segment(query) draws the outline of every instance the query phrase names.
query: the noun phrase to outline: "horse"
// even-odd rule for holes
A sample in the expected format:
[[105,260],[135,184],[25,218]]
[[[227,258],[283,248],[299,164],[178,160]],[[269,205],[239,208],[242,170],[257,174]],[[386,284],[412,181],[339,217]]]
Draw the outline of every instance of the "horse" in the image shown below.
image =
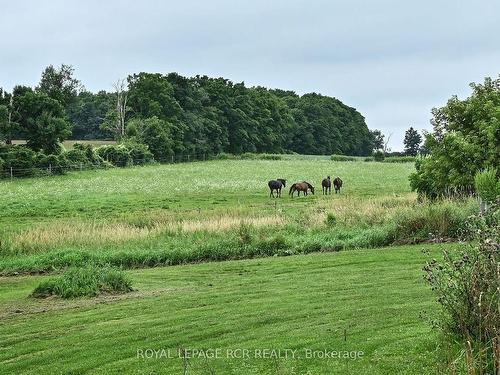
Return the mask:
[[304,181],[302,182],[294,183],[290,188],[289,193],[292,197],[293,199],[293,195],[295,191],[297,191],[299,197],[301,190],[304,194],[304,196],[308,196],[308,190],[311,190],[311,192],[314,196],[314,187],[309,183]]
[[278,178],[279,179],[269,181],[268,184],[268,185],[270,189],[270,197],[275,197],[274,194],[274,190],[276,190],[277,194],[276,198],[277,197],[281,197],[281,191],[282,187],[286,187],[286,181],[287,180]]
[[322,180],[322,187],[323,195],[330,194],[331,194],[331,181],[330,176],[326,176],[328,177]]
[[338,193],[340,193],[340,190],[343,184],[343,181],[338,177],[336,177],[333,182],[334,187],[336,195]]

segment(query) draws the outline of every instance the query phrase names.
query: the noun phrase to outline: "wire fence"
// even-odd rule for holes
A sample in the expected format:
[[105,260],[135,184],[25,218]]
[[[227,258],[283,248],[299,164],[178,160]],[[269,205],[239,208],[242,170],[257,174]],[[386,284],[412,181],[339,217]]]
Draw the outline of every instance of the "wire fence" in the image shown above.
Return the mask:
[[116,160],[111,163],[109,160],[104,159],[105,163],[100,163],[96,164],[90,163],[65,163],[61,165],[49,163],[45,166],[29,167],[24,167],[21,165],[4,165],[0,172],[0,179],[4,180],[9,179],[28,177],[38,177],[64,174],[68,172],[90,170],[119,168],[159,164],[170,164],[205,161],[230,158],[224,156],[225,154],[212,155],[206,154],[184,154],[182,155],[173,155],[167,158],[155,159],[151,158],[145,159],[135,159],[129,158],[125,160]]

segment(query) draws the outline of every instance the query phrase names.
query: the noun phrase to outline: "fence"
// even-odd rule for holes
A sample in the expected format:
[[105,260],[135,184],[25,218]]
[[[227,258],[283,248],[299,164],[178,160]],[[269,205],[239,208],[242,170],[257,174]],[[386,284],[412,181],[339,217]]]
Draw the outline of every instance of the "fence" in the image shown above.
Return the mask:
[[135,166],[161,164],[171,164],[189,162],[195,162],[230,158],[224,154],[214,155],[202,154],[198,155],[194,154],[186,154],[184,155],[172,155],[171,157],[159,159],[128,159],[127,161],[101,164],[81,163],[66,163],[63,165],[58,165],[48,164],[47,166],[31,167],[24,168],[19,166],[4,165],[0,172],[0,179],[11,179],[25,177],[32,177],[56,175],[60,175],[72,171],[80,171],[89,170],[118,168]]

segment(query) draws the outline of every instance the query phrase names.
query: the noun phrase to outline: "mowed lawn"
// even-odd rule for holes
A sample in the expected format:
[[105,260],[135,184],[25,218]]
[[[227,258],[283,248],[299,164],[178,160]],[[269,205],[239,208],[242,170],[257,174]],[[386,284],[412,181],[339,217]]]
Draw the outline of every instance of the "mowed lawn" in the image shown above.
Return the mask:
[[[420,252],[422,248],[430,249],[431,256],[438,256],[442,245],[411,246],[223,262],[126,271],[133,278],[135,291],[126,295],[79,299],[66,301],[58,299],[38,300],[27,297],[43,276],[4,277],[0,279],[0,374],[70,374],[318,374],[416,374],[435,373],[437,335],[419,315],[424,311],[435,313],[437,305],[431,292],[424,282],[421,269],[427,256]],[[364,352],[359,359],[306,359],[306,349],[316,350]],[[212,350],[221,349],[217,359],[178,359],[175,354],[178,348]],[[254,354],[265,350],[292,349],[297,351],[295,358],[268,359],[254,358]],[[147,349],[170,350],[171,358],[138,358],[138,353]],[[249,349],[249,358],[227,358],[227,349]]]

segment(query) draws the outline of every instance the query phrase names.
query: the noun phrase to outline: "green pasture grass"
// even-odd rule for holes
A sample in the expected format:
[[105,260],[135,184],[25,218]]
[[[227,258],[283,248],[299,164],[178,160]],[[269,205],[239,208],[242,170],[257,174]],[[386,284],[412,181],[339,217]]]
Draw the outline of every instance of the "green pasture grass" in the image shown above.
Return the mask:
[[131,168],[74,172],[61,176],[0,181],[0,213],[0,227],[46,220],[51,218],[72,217],[102,218],[154,209],[170,210],[177,209],[204,209],[244,207],[274,204],[269,198],[268,180],[284,177],[290,183],[306,180],[316,186],[316,195],[303,199],[289,199],[286,188],[281,201],[293,207],[312,204],[321,197],[321,180],[327,176],[340,176],[344,182],[342,194],[359,198],[410,193],[408,178],[414,167],[410,164],[375,164],[359,162],[338,162],[321,159],[300,159],[283,160],[229,160],[148,166]]
[[[468,215],[476,209],[474,202],[461,203],[447,202],[437,205],[419,204],[409,188],[408,177],[413,165],[354,162],[336,162],[321,157],[291,157],[283,160],[224,160],[94,171],[75,172],[67,175],[0,182],[0,274],[53,272],[67,267],[91,264],[135,268],[224,260],[384,246],[396,243],[415,243],[449,237],[456,238],[460,226]],[[269,198],[267,180],[282,177],[290,182],[307,180],[316,185],[316,195],[290,198],[286,188],[281,199]],[[340,176],[344,181],[342,194],[321,195],[320,181],[325,175]]]
[[[435,374],[438,361],[438,334],[421,316],[424,312],[431,316],[437,312],[437,303],[423,279],[422,266],[428,256],[421,252],[422,245],[377,249],[224,262],[127,271],[133,282],[135,291],[124,295],[66,300],[60,299],[37,300],[28,296],[34,287],[47,277],[41,276],[0,278],[0,373],[47,374],[61,373],[86,374],[379,374]],[[317,350],[363,352],[359,359],[305,359],[305,349]],[[174,356],[178,348],[203,350],[220,349],[222,354],[216,359],[180,359]],[[256,349],[292,349],[297,351],[297,358],[263,359],[254,357]],[[170,350],[174,358],[138,358],[146,349]],[[248,349],[250,358],[227,358],[227,350]],[[427,245],[431,256],[437,257],[442,247],[455,245]]]

